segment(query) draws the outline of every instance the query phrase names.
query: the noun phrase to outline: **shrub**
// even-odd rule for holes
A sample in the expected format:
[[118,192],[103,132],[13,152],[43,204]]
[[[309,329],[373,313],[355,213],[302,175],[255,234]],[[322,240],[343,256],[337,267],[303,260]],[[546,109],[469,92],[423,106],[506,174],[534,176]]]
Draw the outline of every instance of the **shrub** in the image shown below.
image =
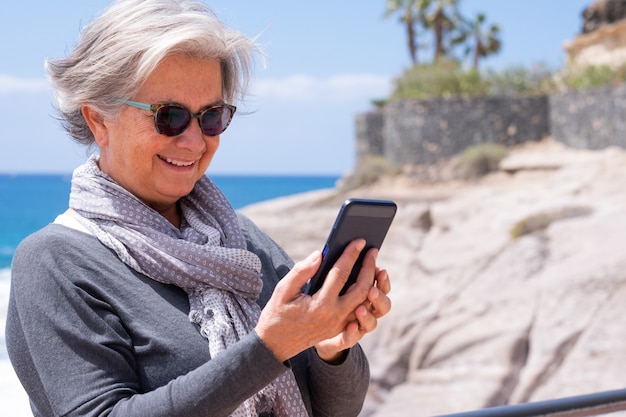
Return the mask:
[[539,231],[545,230],[555,219],[550,213],[538,213],[525,218],[515,223],[510,232],[511,237],[514,239]]
[[534,214],[522,219],[515,223],[510,232],[511,238],[516,239],[526,235],[545,230],[553,223],[557,221],[582,216],[586,216],[592,214],[592,209],[585,206],[570,206],[538,213]]
[[618,84],[626,81],[626,67],[614,68],[604,65],[600,66],[588,66],[581,69],[571,69],[564,72],[561,76],[561,80],[564,86],[564,87],[572,89],[584,89],[614,84]]
[[492,71],[480,72],[474,69],[465,70],[457,63],[452,60],[437,64],[423,64],[417,65],[407,70],[399,77],[394,80],[395,88],[390,100],[446,98],[455,97],[473,97],[489,95],[494,96],[502,96],[540,94],[544,94],[554,89],[553,74],[542,66],[538,65],[529,70],[521,66],[508,69],[500,72]]
[[399,173],[399,168],[390,167],[387,161],[383,156],[367,155],[360,159],[357,163],[354,171],[342,179],[338,185],[339,190],[345,191],[371,184],[377,181],[382,177],[388,175],[395,175]]
[[531,95],[543,94],[547,94],[555,90],[556,86],[553,73],[541,64],[537,64],[530,69],[522,66],[514,66],[499,72],[492,71],[488,71],[485,76],[486,80],[490,87],[489,95],[498,96]]
[[390,100],[397,101],[410,98],[419,99],[480,96],[488,93],[488,86],[482,78],[480,72],[473,70],[465,71],[456,63],[452,61],[448,61],[437,64],[423,64],[417,65],[407,70],[399,77],[394,80],[395,88]]
[[468,179],[472,179],[479,178],[491,172],[498,170],[500,161],[508,154],[508,149],[505,145],[490,143],[481,143],[467,148],[460,156],[459,165],[459,172],[462,177]]
[[[389,100],[448,98],[453,97],[502,96],[552,94],[561,89],[584,89],[626,82],[626,65],[615,69],[608,66],[589,66],[579,69],[567,68],[559,72],[551,71],[541,64],[537,64],[530,68],[515,66],[499,71],[488,70],[482,72],[472,69],[464,69],[455,61],[446,61],[438,64],[419,64],[407,70],[394,80],[395,88]],[[383,105],[385,100],[377,100],[374,104]]]

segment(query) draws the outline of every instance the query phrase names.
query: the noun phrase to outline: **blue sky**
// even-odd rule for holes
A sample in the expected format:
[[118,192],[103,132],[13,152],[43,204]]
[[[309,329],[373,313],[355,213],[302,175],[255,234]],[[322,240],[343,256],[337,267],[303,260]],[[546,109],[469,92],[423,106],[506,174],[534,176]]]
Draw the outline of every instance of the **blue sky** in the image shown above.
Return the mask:
[[[208,173],[275,174],[345,174],[354,167],[354,116],[370,109],[372,99],[384,97],[391,91],[392,80],[410,65],[404,32],[396,17],[383,19],[385,0],[319,0],[311,3],[280,0],[257,1],[206,1],[226,22],[252,38],[257,35],[267,54],[267,67],[256,71],[251,97],[240,108],[242,115],[238,114],[222,137],[221,146]],[[52,99],[43,68],[43,59],[63,56],[75,43],[80,27],[92,20],[110,2],[103,0],[51,2],[47,0],[10,1],[3,5],[0,34],[0,110],[5,124],[0,130],[0,173],[69,173],[85,159],[86,149],[73,144],[60,127],[51,105]],[[563,45],[578,34],[582,25],[581,12],[592,0],[461,0],[461,12],[470,18],[483,11],[489,22],[500,24],[503,50],[480,64],[486,68],[502,69],[517,65],[531,66],[540,63],[554,69],[562,66],[566,59]]]

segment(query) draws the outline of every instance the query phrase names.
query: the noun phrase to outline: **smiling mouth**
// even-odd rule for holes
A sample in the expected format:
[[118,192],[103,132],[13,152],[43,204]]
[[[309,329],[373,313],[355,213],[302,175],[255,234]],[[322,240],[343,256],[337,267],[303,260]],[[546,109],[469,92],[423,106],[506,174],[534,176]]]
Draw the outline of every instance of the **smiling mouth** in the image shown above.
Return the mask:
[[163,157],[159,155],[159,158],[164,161],[171,165],[173,165],[179,167],[188,167],[193,165],[197,162],[195,161],[182,161],[169,158],[165,157]]

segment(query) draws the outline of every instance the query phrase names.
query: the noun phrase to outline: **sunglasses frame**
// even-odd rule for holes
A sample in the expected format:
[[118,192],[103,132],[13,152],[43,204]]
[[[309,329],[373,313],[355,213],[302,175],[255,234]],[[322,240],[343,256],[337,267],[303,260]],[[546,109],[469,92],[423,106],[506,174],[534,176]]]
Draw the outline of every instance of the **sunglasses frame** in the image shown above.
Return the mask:
[[[122,103],[127,105],[145,110],[152,111],[155,128],[158,133],[168,137],[174,137],[183,133],[190,125],[193,119],[197,119],[201,131],[203,135],[212,137],[220,135],[228,128],[237,109],[236,106],[224,103],[215,105],[210,105],[201,109],[198,113],[191,112],[188,108],[176,103],[149,104],[128,100],[122,100]],[[159,129],[157,118],[158,111],[164,107],[173,107],[184,110],[191,116],[186,126],[178,133],[171,135],[166,134]],[[228,108],[230,112],[230,116],[228,120],[224,125],[222,131],[214,135],[205,134],[202,125],[202,116],[208,111],[216,109],[223,109]]]

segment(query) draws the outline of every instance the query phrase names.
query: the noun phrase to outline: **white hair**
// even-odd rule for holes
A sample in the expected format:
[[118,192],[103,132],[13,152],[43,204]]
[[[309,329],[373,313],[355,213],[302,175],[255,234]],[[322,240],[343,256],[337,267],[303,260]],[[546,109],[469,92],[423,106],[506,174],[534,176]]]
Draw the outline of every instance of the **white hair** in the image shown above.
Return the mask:
[[223,24],[207,6],[199,2],[187,0],[117,0],[96,19],[82,30],[77,44],[66,58],[46,61],[46,68],[56,95],[56,107],[61,116],[63,125],[73,139],[82,144],[90,145],[94,143],[94,137],[82,115],[81,107],[87,103],[106,116],[113,117],[119,113],[121,106],[120,100],[131,98],[163,59],[170,55],[181,54],[201,59],[217,59],[221,62],[222,92],[225,102],[233,103],[245,96],[255,54],[263,55],[253,40]]

